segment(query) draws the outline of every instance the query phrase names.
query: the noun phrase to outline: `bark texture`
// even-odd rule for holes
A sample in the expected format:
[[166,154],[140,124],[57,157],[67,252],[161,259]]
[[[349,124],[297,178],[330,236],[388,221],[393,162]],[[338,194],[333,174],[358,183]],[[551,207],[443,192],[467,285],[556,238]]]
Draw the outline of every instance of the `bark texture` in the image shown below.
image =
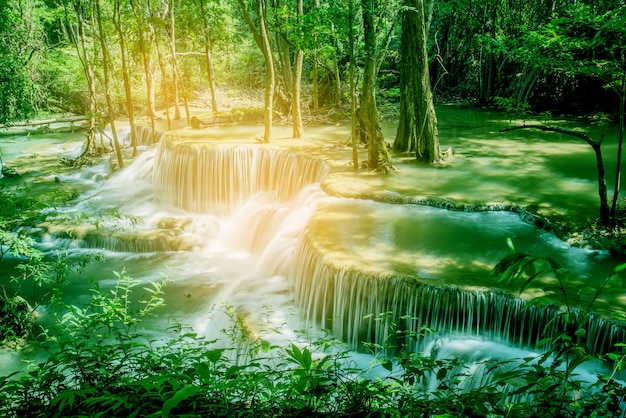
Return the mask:
[[375,94],[376,78],[378,64],[377,61],[377,45],[374,13],[376,2],[375,0],[362,0],[362,7],[365,49],[365,57],[363,79],[363,84],[359,114],[367,136],[368,146],[368,166],[370,170],[382,171],[386,173],[394,170],[389,153],[385,145],[379,118]]
[[426,18],[424,0],[404,0],[404,9],[402,19],[400,78],[401,97],[400,102],[400,120],[393,147],[395,151],[404,152],[414,152],[417,160],[423,162],[430,163],[438,161],[441,157],[438,135],[436,113],[434,107],[430,81],[426,43]]

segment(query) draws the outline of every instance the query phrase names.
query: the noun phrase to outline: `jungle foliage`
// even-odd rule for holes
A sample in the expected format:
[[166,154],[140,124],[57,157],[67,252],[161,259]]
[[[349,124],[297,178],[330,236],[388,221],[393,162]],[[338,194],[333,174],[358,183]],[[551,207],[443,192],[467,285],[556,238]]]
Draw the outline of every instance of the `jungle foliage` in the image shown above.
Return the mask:
[[[302,134],[298,119],[311,120],[348,115],[351,98],[371,98],[365,91],[374,88],[379,102],[377,113],[383,116],[399,117],[402,79],[408,80],[411,66],[403,67],[402,22],[418,14],[426,32],[430,80],[436,100],[457,101],[493,106],[507,100],[532,110],[564,114],[605,114],[617,119],[624,94],[625,6],[621,0],[584,1],[461,0],[404,2],[397,0],[374,5],[364,1],[313,0],[309,1],[201,0],[190,2],[139,0],[97,0],[33,1],[5,0],[0,4],[1,92],[0,123],[32,117],[37,111],[70,112],[91,115],[95,120],[139,116],[156,117],[157,109],[173,109],[163,115],[169,122],[181,118],[181,107],[200,102],[216,110],[250,96],[261,98],[264,90],[266,116],[294,122],[294,137]],[[375,39],[366,42],[366,27],[370,27]],[[377,62],[367,67],[369,55]]]

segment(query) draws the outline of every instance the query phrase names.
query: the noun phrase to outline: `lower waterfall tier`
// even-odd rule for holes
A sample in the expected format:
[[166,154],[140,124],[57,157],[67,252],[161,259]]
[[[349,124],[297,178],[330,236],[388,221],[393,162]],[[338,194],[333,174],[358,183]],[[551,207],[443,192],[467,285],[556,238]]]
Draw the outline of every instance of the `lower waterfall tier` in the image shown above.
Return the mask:
[[[489,274],[490,268],[509,251],[504,242],[509,236],[523,248],[559,258],[570,257],[567,266],[575,273],[569,286],[572,291],[569,302],[586,308],[584,295],[576,293],[581,281],[594,281],[596,252],[563,247],[556,238],[552,244],[537,236],[537,228],[521,221],[517,215],[505,212],[453,213],[440,209],[407,205],[393,205],[349,199],[339,199],[319,206],[296,252],[291,280],[296,300],[308,320],[318,323],[355,348],[364,343],[409,347],[413,351],[422,352],[427,343],[441,336],[478,336],[526,347],[534,347],[545,338],[553,337],[566,330],[585,329],[584,336],[575,337],[589,346],[591,352],[601,354],[615,350],[615,344],[626,342],[626,326],[596,315],[585,316],[581,310],[572,310],[573,323],[568,324],[559,305],[564,305],[549,280],[517,297],[516,290],[497,282]],[[594,309],[616,308],[624,294],[624,289],[613,289]],[[526,299],[538,295],[550,296],[555,304],[549,306],[527,305]],[[422,338],[412,338],[426,329],[433,330]],[[400,334],[412,336],[398,341]]]

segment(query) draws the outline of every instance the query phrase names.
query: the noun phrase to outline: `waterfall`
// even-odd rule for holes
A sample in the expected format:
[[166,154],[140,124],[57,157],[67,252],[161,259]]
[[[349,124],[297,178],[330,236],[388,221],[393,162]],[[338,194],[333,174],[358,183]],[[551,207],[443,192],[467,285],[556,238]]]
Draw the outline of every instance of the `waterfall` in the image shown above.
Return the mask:
[[[581,342],[585,342],[592,354],[604,354],[615,349],[614,344],[626,342],[626,328],[596,315],[589,315],[584,322],[581,311],[574,311],[575,320],[569,325],[563,318],[563,311],[553,306],[526,305],[526,301],[498,291],[465,289],[452,286],[440,286],[427,284],[410,275],[399,275],[373,269],[368,270],[344,264],[335,265],[325,256],[326,252],[306,234],[301,240],[296,251],[291,278],[292,287],[297,304],[302,308],[306,319],[332,331],[338,337],[357,349],[363,342],[381,345],[402,346],[413,352],[423,352],[432,339],[447,336],[482,337],[523,347],[535,347],[543,338],[552,338],[576,324],[585,330],[586,337],[578,337]],[[425,333],[422,337],[399,337],[407,334],[420,336],[424,329],[433,329],[436,334]]]
[[[138,147],[139,146],[149,146],[154,144],[158,144],[165,134],[165,131],[155,131],[154,134],[151,128],[140,124],[134,124],[134,131]],[[117,129],[118,138],[122,138],[122,142],[125,147],[128,147],[132,146],[132,139],[130,127],[123,127]]]
[[[293,295],[306,320],[332,331],[336,337],[358,348],[362,342],[405,347],[414,352],[423,352],[431,342],[440,337],[478,337],[523,347],[534,347],[545,337],[552,337],[572,326],[563,319],[562,311],[555,307],[526,306],[525,301],[502,291],[485,289],[487,285],[470,288],[421,278],[438,275],[436,269],[400,274],[372,257],[386,254],[384,248],[392,246],[400,258],[420,252],[423,259],[437,256],[416,246],[416,235],[431,248],[437,239],[450,243],[440,230],[418,229],[429,225],[407,224],[410,230],[389,227],[383,232],[398,240],[377,236],[378,230],[346,228],[348,246],[358,240],[365,242],[370,253],[350,253],[351,247],[330,249],[321,237],[332,240],[337,221],[350,225],[364,223],[370,226],[387,226],[388,219],[369,206],[356,215],[350,207],[343,212],[320,212],[315,203],[323,194],[319,185],[329,170],[324,161],[303,154],[263,145],[232,145],[167,135],[163,137],[156,148],[145,152],[130,166],[118,173],[98,195],[101,208],[112,209],[145,221],[138,230],[130,229],[108,233],[92,232],[83,237],[83,245],[125,252],[190,251],[202,256],[242,251],[257,259],[256,266],[224,289],[229,296],[237,283],[259,286],[264,282],[255,277],[285,276],[289,280]],[[588,315],[580,325],[586,333],[578,338],[589,346],[591,352],[601,354],[611,351],[615,344],[626,341],[626,328],[598,316]],[[385,203],[393,208],[392,216],[419,216],[405,209],[411,205]],[[311,232],[314,227],[309,221],[314,213],[332,220]],[[468,220],[464,217],[455,227],[454,234],[474,234],[475,229],[461,225]],[[501,219],[497,229],[510,229],[509,220]],[[126,193],[134,197],[120,202],[119,196]],[[582,322],[582,312],[575,311],[575,321]],[[408,246],[408,252],[400,252],[398,245]],[[496,239],[487,234],[483,240]]]
[[323,178],[328,169],[324,161],[278,149],[261,146],[223,146],[214,143],[178,142],[179,138],[163,138],[160,144],[153,178],[158,200],[164,206],[178,208],[197,213],[212,213],[218,215],[229,215],[250,196],[261,192],[271,194],[274,199],[281,201],[292,200],[305,185],[318,182]]

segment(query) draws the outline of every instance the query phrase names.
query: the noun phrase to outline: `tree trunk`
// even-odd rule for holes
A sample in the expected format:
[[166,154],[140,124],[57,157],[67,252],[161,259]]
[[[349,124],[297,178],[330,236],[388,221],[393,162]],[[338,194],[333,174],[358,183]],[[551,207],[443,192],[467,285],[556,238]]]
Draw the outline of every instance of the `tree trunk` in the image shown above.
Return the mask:
[[125,36],[121,24],[121,15],[120,4],[119,0],[115,2],[113,22],[118,33],[119,39],[121,58],[121,64],[126,103],[129,120],[131,139],[133,150],[132,156],[135,157],[137,153],[137,141],[135,129],[134,107],[130,82],[130,74],[128,69]]
[[218,109],[216,97],[216,91],[213,62],[212,57],[212,51],[213,43],[211,39],[207,18],[205,12],[203,0],[199,0],[199,3],[202,16],[203,27],[203,31],[205,42],[205,55],[207,71],[207,74],[211,95],[212,112],[217,113]]
[[146,23],[144,19],[140,18],[140,13],[134,0],[129,0],[139,29],[138,34],[139,47],[141,53],[144,70],[146,89],[146,101],[147,113],[149,117],[151,125],[152,141],[156,141],[156,131],[155,116],[156,112],[154,94],[154,86],[152,70],[152,66],[148,50],[148,42],[146,41],[144,32],[142,28]]
[[[318,41],[318,33],[313,33],[314,45],[317,46],[313,49],[312,70],[312,76],[311,74],[312,82],[313,95],[312,99],[313,111],[317,111],[319,108],[319,98],[318,75],[318,47],[317,49]],[[316,10],[315,13],[319,12],[320,4],[320,0],[314,0],[314,6]]]
[[[621,167],[623,147],[623,143],[625,124],[626,93],[626,62],[623,62],[624,67],[622,71],[620,87],[620,91],[617,92],[620,101],[619,108],[619,125],[618,146],[618,150],[616,167],[614,191],[611,209],[611,214],[613,218],[615,218],[620,187],[621,177]],[[624,55],[622,55],[622,59],[624,59]]]
[[[301,84],[304,54],[300,41],[297,49],[293,67],[293,73],[292,80],[293,78],[292,93],[292,110],[293,138],[302,138],[304,129],[303,125],[301,107]],[[303,19],[303,0],[298,0],[298,9],[297,13],[298,17],[298,22],[297,26],[300,28],[303,24],[302,17]]]
[[[89,57],[87,50],[87,45],[85,33],[85,25],[83,15],[83,4],[79,1],[73,1],[72,4],[77,17],[78,27],[78,32],[77,34],[72,31],[74,39],[73,42],[75,46],[84,71],[87,82],[89,94],[89,107],[87,135],[84,149],[81,156],[96,154],[97,107],[96,86],[96,81],[93,66],[93,62]],[[70,29],[71,31],[71,25],[68,25]]]
[[214,69],[211,50],[211,47],[208,42],[205,48],[205,52],[207,71],[207,75],[209,83],[210,90],[211,96],[211,104],[213,112],[218,112],[218,108],[216,96],[216,89],[214,73]]
[[179,73],[176,52],[175,25],[174,2],[175,1],[171,0],[169,5],[170,25],[170,43],[172,58],[172,70],[173,88],[174,94],[175,120],[181,120],[180,106],[179,89],[178,83],[179,77]]
[[110,85],[109,70],[108,66],[109,58],[107,45],[105,39],[105,35],[102,24],[99,0],[95,1],[96,16],[102,52],[102,61],[104,77],[105,95],[108,111],[108,117],[111,127],[114,146],[120,169],[124,168],[124,164],[118,139],[115,124],[115,112],[110,93]]
[[362,0],[362,6],[364,37],[364,50],[365,56],[361,107],[359,112],[363,121],[368,140],[368,166],[370,170],[382,171],[386,173],[394,170],[389,153],[385,145],[379,118],[375,95],[376,75],[378,65],[377,52],[376,31],[374,19],[374,12],[375,0]]
[[312,104],[314,113],[319,109],[319,97],[318,74],[318,51],[316,48],[313,52],[312,71],[311,77],[312,79],[312,87],[313,91]]
[[400,77],[400,118],[393,149],[400,152],[414,152],[417,160],[423,162],[430,163],[438,161],[441,156],[438,136],[437,121],[431,90],[426,44],[424,5],[422,0],[404,0],[405,9],[402,18]]
[[602,224],[608,226],[612,224],[613,220],[611,212],[609,208],[607,193],[607,189],[604,162],[601,147],[604,137],[602,135],[599,141],[595,141],[586,135],[581,133],[566,129],[550,127],[543,125],[524,125],[502,130],[499,132],[506,132],[521,129],[536,129],[549,132],[555,132],[572,136],[581,139],[591,146],[595,154],[598,177],[598,191],[600,202],[600,220]]
[[163,97],[165,104],[164,104],[168,130],[172,129],[170,113],[169,109],[170,103],[167,85],[167,72],[163,56],[160,47],[159,34],[157,30],[157,23],[158,18],[151,6],[149,6],[150,14],[150,24],[153,34],[159,67],[161,75],[161,84]]
[[[334,23],[331,23],[331,32],[333,36],[334,42],[334,52],[333,69],[331,102],[333,106],[338,106],[341,102],[341,74],[339,66],[341,48],[339,42]],[[375,72],[378,74],[378,71]]]
[[238,0],[241,9],[245,19],[250,29],[253,34],[254,38],[264,57],[265,67],[266,72],[265,76],[264,113],[264,134],[263,141],[267,143],[271,141],[271,134],[273,122],[273,102],[275,86],[275,69],[273,61],[273,56],[269,40],[269,37],[266,25],[266,19],[265,8],[262,0],[257,0],[258,28],[254,23],[246,6],[243,0]]
[[350,75],[350,99],[351,109],[350,113],[351,117],[351,138],[352,146],[353,168],[356,172],[359,169],[357,141],[358,131],[356,108],[356,103],[357,99],[356,94],[356,79],[355,72],[356,62],[355,64],[354,19],[355,9],[354,0],[350,0],[348,5],[349,9],[348,21],[349,29],[349,37],[350,59],[349,71]]

